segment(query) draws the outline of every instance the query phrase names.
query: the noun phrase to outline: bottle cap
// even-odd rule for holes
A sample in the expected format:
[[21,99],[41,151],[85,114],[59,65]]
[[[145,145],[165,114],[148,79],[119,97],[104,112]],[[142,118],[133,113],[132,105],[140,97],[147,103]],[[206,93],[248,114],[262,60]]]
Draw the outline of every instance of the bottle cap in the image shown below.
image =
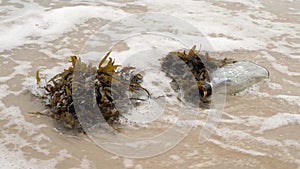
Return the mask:
[[207,84],[203,84],[201,87],[200,92],[201,97],[204,98],[211,95],[212,93],[212,86],[210,84],[206,83]]

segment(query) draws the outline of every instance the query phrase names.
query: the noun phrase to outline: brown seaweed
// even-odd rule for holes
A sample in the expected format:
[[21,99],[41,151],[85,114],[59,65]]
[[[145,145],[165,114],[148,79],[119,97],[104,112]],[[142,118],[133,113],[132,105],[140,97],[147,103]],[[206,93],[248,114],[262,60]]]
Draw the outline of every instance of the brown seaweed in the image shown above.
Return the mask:
[[[79,57],[75,56],[70,57],[72,65],[68,68],[52,77],[43,88],[46,92],[46,96],[39,96],[46,100],[46,106],[50,111],[47,115],[55,119],[66,128],[82,132],[86,132],[82,129],[86,127],[79,123],[79,117],[75,110],[73,96],[77,89],[83,88],[84,94],[88,96],[95,97],[96,105],[100,111],[105,121],[110,125],[114,127],[118,122],[120,116],[128,111],[130,105],[134,105],[138,106],[140,101],[145,101],[145,97],[139,97],[142,93],[150,98],[150,94],[146,88],[142,87],[143,74],[133,74],[135,67],[126,67],[120,68],[120,65],[116,65],[113,59],[109,57],[110,51],[102,58],[97,67],[85,64],[81,61]],[[210,79],[209,72],[235,61],[228,59],[221,60],[211,59],[207,52],[204,55],[197,51],[195,46],[188,50],[170,52],[167,56],[162,59],[161,68],[167,75],[172,78],[171,87],[180,94],[180,92],[187,103],[191,103],[202,108],[208,108],[210,104],[209,96],[212,94],[210,86]],[[94,105],[89,104],[84,108],[79,110],[79,114],[87,123],[92,125],[98,120],[97,116]],[[37,85],[42,80],[37,70],[36,75]],[[79,93],[75,98],[79,97],[83,102],[85,98]],[[124,90],[128,86],[128,92],[119,92]],[[77,76],[74,76],[75,72]]]
[[39,75],[39,69],[36,73],[36,80],[37,84],[39,84],[41,80],[40,76]]
[[225,65],[230,63],[234,63],[236,61],[229,59],[219,60],[211,58],[208,53],[202,54],[196,50],[196,46],[194,46],[189,50],[177,51],[171,52],[165,57],[162,60],[161,69],[172,79],[171,86],[174,90],[183,95],[183,99],[188,103],[191,103],[198,106],[198,105],[202,108],[209,108],[211,102],[209,97],[212,93],[212,88],[210,84],[211,80],[209,74],[211,72]]
[[[147,91],[147,94],[150,95],[148,91],[140,85],[143,77],[142,74],[132,75],[131,81],[127,81],[121,76],[130,69],[125,67],[120,72],[115,70],[120,66],[115,64],[112,58],[108,58],[110,52],[108,52],[99,63],[98,68],[82,63],[79,57],[74,56],[70,56],[72,64],[69,68],[51,78],[44,87],[47,97],[46,106],[50,111],[49,115],[55,119],[67,129],[74,129],[80,132],[84,132],[74,108],[73,93],[72,89],[83,87],[83,83],[73,83],[74,80],[75,66],[77,71],[79,71],[79,75],[76,80],[76,82],[87,81],[90,76],[96,78],[93,82],[95,95],[98,107],[104,118],[110,125],[114,125],[117,121],[120,115],[120,111],[115,107],[114,100],[117,99],[128,98],[124,93],[112,91],[112,79],[114,78],[116,84],[114,85],[121,88],[125,85],[129,85],[129,91],[134,92],[140,90]],[[93,118],[95,112],[84,112],[87,117]],[[37,71],[36,76],[37,83],[40,83],[39,71]],[[126,112],[126,106],[122,111]]]

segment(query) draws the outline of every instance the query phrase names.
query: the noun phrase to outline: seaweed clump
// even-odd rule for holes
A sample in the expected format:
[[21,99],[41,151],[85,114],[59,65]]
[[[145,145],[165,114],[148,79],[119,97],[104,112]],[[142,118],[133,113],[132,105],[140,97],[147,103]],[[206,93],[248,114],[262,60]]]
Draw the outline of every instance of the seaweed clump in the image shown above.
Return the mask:
[[[125,67],[121,71],[117,71],[118,65],[115,64],[112,58],[108,58],[110,51],[100,62],[98,68],[84,63],[76,56],[71,56],[72,66],[51,78],[44,87],[46,94],[46,107],[50,110],[49,115],[60,123],[66,128],[76,130],[79,132],[84,132],[82,124],[79,123],[78,115],[82,116],[86,120],[86,124],[90,123],[90,125],[96,124],[99,116],[93,109],[97,107],[99,108],[103,118],[109,125],[114,126],[117,122],[121,114],[119,106],[117,110],[114,100],[128,102],[128,96],[123,92],[118,92],[118,88],[124,88],[124,85],[129,86],[129,90],[133,93],[140,90],[147,90],[141,87],[142,75],[138,74],[134,75],[132,73],[130,78],[126,80],[123,75],[129,73],[126,71],[131,69]],[[74,104],[74,92],[79,89],[82,90],[75,95],[76,98],[79,98],[80,103],[87,97],[81,97],[84,95],[96,100],[96,105],[88,104],[84,107],[80,107],[76,111],[81,111],[76,113]],[[40,81],[39,72],[36,72],[36,78],[38,84]],[[120,109],[125,112],[128,104],[124,104],[124,107]],[[112,82],[114,78],[116,85],[112,88],[113,83]],[[83,126],[87,128],[91,126]]]
[[207,53],[203,54],[196,50],[196,46],[194,46],[189,50],[183,50],[170,52],[167,56],[162,59],[161,69],[172,79],[171,84],[172,89],[179,93],[178,99],[182,98],[187,103],[202,108],[209,108],[211,100],[209,96],[212,94],[212,90],[210,74],[209,72],[215,71],[217,69],[229,63],[236,62],[226,58],[222,60],[213,59]]

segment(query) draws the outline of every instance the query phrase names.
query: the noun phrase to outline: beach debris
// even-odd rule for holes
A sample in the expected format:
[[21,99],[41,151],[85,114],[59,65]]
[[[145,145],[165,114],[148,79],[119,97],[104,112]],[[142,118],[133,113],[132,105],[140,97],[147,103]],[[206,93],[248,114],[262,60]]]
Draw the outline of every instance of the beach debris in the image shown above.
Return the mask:
[[223,66],[227,64],[237,62],[234,60],[230,60],[226,58],[222,60],[218,60],[210,57],[208,53],[202,54],[196,50],[196,46],[194,46],[188,50],[182,50],[170,52],[167,56],[162,59],[161,69],[172,79],[171,84],[172,89],[179,93],[178,98],[182,98],[187,103],[191,103],[200,107],[201,108],[209,108],[210,98],[209,96],[212,94],[212,90],[210,72],[214,71]]
[[[218,59],[210,57],[208,53],[202,54],[196,50],[196,46],[194,46],[188,50],[182,50],[171,52],[165,57],[162,60],[161,68],[169,77],[173,79],[171,82],[171,87],[179,93],[179,98],[182,98],[187,102],[200,106],[200,108],[209,108],[210,104],[210,96],[214,90],[220,93],[222,92],[217,90],[222,90],[228,94],[234,94],[240,92],[256,83],[257,83],[264,79],[269,78],[269,71],[265,68],[250,61],[237,61],[233,59],[223,58],[225,59]],[[226,88],[220,88],[226,86]]]
[[[61,123],[62,123],[65,128],[70,129],[74,129],[80,132],[84,132],[76,114],[72,97],[73,93],[73,89],[80,88],[85,88],[79,83],[73,83],[74,79],[74,71],[80,71],[80,75],[76,77],[76,82],[84,80],[89,80],[88,78],[94,77],[93,82],[94,87],[92,89],[96,97],[97,105],[105,120],[112,126],[116,123],[120,115],[120,109],[115,107],[114,100],[124,98],[131,99],[126,93],[118,92],[111,90],[123,87],[128,86],[131,93],[139,92],[139,90],[147,91],[148,95],[149,93],[141,84],[143,77],[141,74],[131,74],[131,78],[126,80],[122,75],[124,74],[128,74],[126,66],[122,71],[115,71],[120,66],[115,64],[112,58],[108,58],[110,52],[108,52],[100,62],[98,68],[81,62],[80,58],[74,56],[70,56],[72,64],[69,68],[51,78],[44,87],[47,96],[46,99],[46,107],[50,110],[49,115]],[[37,83],[40,83],[39,71],[37,71],[36,76]],[[93,118],[93,112],[86,112],[86,116]],[[114,88],[112,88],[112,79],[114,79]],[[122,110],[126,112],[126,103]]]
[[[46,106],[50,111],[47,115],[55,119],[59,122],[66,128],[76,130],[84,133],[83,128],[92,126],[99,123],[99,114],[94,114],[98,112],[93,110],[98,107],[104,120],[113,127],[118,123],[119,117],[130,110],[133,106],[139,106],[141,102],[151,98],[150,93],[147,89],[142,86],[143,79],[143,75],[139,73],[135,73],[135,67],[123,67],[120,65],[116,65],[113,59],[109,57],[111,50],[102,59],[97,67],[82,63],[79,57],[75,56],[70,57],[72,65],[68,68],[52,77],[45,85],[46,96],[39,96],[46,101]],[[210,57],[208,53],[203,54],[196,50],[196,46],[194,46],[188,50],[185,49],[171,52],[161,59],[161,69],[166,75],[172,79],[170,85],[174,91],[178,94],[177,98],[184,103],[204,109],[210,108],[211,102],[210,97],[219,86],[227,86],[230,94],[240,91],[270,76],[267,69],[248,61],[238,61],[231,59],[217,59]],[[85,100],[87,98],[96,98],[96,106],[92,104],[84,104],[89,107],[81,107],[76,114],[75,109],[73,97],[83,102],[90,102]],[[39,85],[41,80],[38,70],[36,73],[36,81]],[[86,124],[79,124],[79,118],[83,118]],[[78,94],[77,89],[83,89]]]
[[36,73],[36,80],[37,84],[39,84],[41,80],[40,76],[39,75],[39,69]]
[[226,85],[226,94],[234,94],[240,92],[253,85],[265,79],[269,78],[269,71],[265,68],[257,64],[250,61],[237,61],[239,62],[230,63],[223,66],[216,70],[210,74],[212,78],[212,85],[216,89],[216,91],[219,86]]

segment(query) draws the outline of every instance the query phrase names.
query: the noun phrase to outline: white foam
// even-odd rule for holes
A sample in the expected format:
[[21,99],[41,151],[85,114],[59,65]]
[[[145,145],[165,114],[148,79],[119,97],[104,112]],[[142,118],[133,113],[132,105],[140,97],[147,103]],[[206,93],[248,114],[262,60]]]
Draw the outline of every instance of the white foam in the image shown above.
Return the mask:
[[300,106],[300,96],[286,95],[279,95],[275,96],[272,96],[275,98],[282,99],[286,101],[288,101],[286,102],[292,105]]
[[272,62],[272,64],[273,68],[284,74],[286,74],[290,76],[300,76],[300,73],[299,72],[295,72],[289,71],[289,67],[287,65],[283,65],[278,63]]
[[13,68],[15,70],[9,75],[4,77],[0,77],[0,82],[5,82],[9,80],[10,79],[11,79],[17,75],[19,75],[28,76],[29,74],[29,70],[32,68],[31,63],[32,62],[24,61],[20,61],[12,59],[14,62],[18,64],[18,65]]
[[299,125],[300,123],[300,115],[298,114],[283,113],[279,113],[275,115],[270,117],[266,118],[263,123],[259,130],[256,132],[261,133],[263,133],[262,132],[278,128],[283,126],[292,125]]
[[192,157],[200,155],[198,154],[200,153],[196,150],[193,150],[193,151],[186,154],[187,157]]
[[54,158],[50,158],[49,160],[43,160],[32,158],[28,160],[26,160],[26,158],[24,154],[20,151],[14,152],[16,151],[11,151],[5,150],[7,149],[2,146],[0,146],[1,147],[0,158],[0,167],[2,168],[19,169],[20,167],[22,168],[41,169],[39,168],[49,169],[53,169],[58,163],[62,161],[66,158],[70,157],[70,155],[65,151],[67,150],[61,150],[58,154],[58,156]]
[[22,85],[26,87],[26,89],[30,91],[33,95],[37,96],[41,96],[45,95],[45,89],[43,88],[49,80],[57,74],[64,71],[64,69],[67,69],[70,65],[70,63],[65,63],[60,65],[59,65],[49,69],[45,69],[41,68],[39,71],[39,73],[41,80],[39,84],[37,84],[36,78],[31,76],[28,76],[22,84]]
[[[0,51],[11,49],[15,47],[27,44],[35,43],[36,44],[42,44],[46,42],[52,41],[75,29],[77,24],[81,24],[91,18],[112,20],[123,17],[127,15],[126,13],[119,9],[107,6],[74,6],[70,7],[64,7],[47,11],[43,10],[35,10],[28,12],[24,15],[13,19],[13,21],[0,22],[2,28],[0,31],[0,39],[1,44]],[[38,38],[38,40],[32,40],[32,36],[34,38]]]
[[227,127],[221,127],[223,128],[218,128],[215,133],[218,136],[222,138],[220,139],[216,139],[210,138],[208,141],[216,144],[223,148],[228,149],[234,150],[239,152],[255,156],[267,156],[276,157],[280,159],[291,160],[295,161],[297,158],[297,156],[289,154],[287,154],[287,152],[300,150],[299,149],[300,147],[296,145],[289,141],[290,145],[286,144],[285,145],[285,141],[279,141],[275,139],[267,139],[263,137],[256,136],[251,134],[247,131],[237,130]]
[[76,168],[78,167],[74,167],[70,169],[88,169],[92,168],[90,162],[86,157],[85,155],[84,158],[81,159],[80,163],[80,167]]
[[[148,33],[150,34],[146,34],[140,35],[140,34],[130,37],[126,37],[129,39],[118,39],[124,43],[128,49],[123,51],[117,52],[119,51],[113,51],[110,55],[110,57],[114,58],[116,64],[120,64],[123,66],[128,66],[129,63],[140,69],[149,66],[160,66],[160,63],[158,59],[160,59],[165,56],[171,51],[172,51],[184,48],[183,44],[182,44],[177,40],[172,39],[164,34],[154,34]],[[89,51],[88,52],[83,59],[87,61],[99,61],[100,57],[99,56],[99,52]],[[93,42],[89,42],[85,50],[89,50],[90,45],[92,49],[97,48],[104,44],[100,42],[95,43]],[[131,32],[134,33],[136,32]]]
[[253,150],[252,150],[241,148],[237,146],[227,144],[223,144],[223,143],[219,141],[214,139],[210,139],[209,141],[215,144],[220,146],[221,147],[226,149],[230,149],[235,150],[242,153],[251,155],[256,156],[266,156],[267,154],[265,153]]
[[300,87],[300,83],[297,83],[297,82],[286,79],[282,79],[283,81],[288,83],[296,87]]
[[278,90],[283,89],[282,85],[281,85],[277,83],[273,83],[269,81],[266,82],[268,82],[268,86],[272,89],[274,90]]
[[[42,141],[50,142],[50,138],[40,133],[40,129],[46,127],[46,125],[36,125],[26,121],[19,108],[14,106],[6,108],[0,112],[0,121],[7,121],[7,123],[3,125],[2,130],[3,137],[0,138],[1,145],[0,146],[0,168],[20,168],[22,165],[22,168],[34,168],[32,169],[47,168],[52,169],[61,161],[62,161],[66,158],[72,156],[65,150],[61,150],[55,158],[51,158],[47,160],[38,159],[25,157],[25,153],[21,150],[24,148],[29,147],[35,151],[47,155],[51,153],[46,149],[47,145],[40,144],[41,140]],[[10,144],[14,145],[14,149],[8,149],[6,146]],[[25,138],[20,135],[21,132],[26,134],[28,137]],[[6,133],[7,129],[15,131],[13,132],[7,132]]]
[[235,95],[239,96],[250,95],[261,97],[270,97],[270,94],[265,92],[260,91],[260,83],[261,83],[265,82],[263,80],[262,82],[255,84],[251,86],[240,92],[235,94]]
[[265,118],[264,117],[254,116],[243,116],[239,117],[231,115],[225,112],[223,112],[223,117],[220,121],[221,123],[236,124],[240,125],[244,125],[248,127],[253,127],[257,128],[257,127],[261,126]]
[[[186,21],[197,28],[209,39],[215,50],[219,51],[239,49],[252,50],[265,49],[271,41],[269,40],[275,36],[284,35],[288,31],[291,37],[296,36],[297,32],[291,26],[297,26],[296,24],[288,23],[283,23],[273,22],[273,20],[277,18],[277,16],[265,10],[261,10],[263,6],[260,1],[255,0],[251,1],[229,0],[226,2],[236,2],[244,4],[249,8],[242,12],[232,14],[232,10],[216,6],[212,1],[191,1],[183,3],[179,0],[171,1],[173,2],[165,1],[142,0],[136,4],[146,4],[153,11],[158,11],[164,10],[164,14],[170,14]],[[279,49],[283,46],[276,43],[273,44]],[[208,36],[214,33],[217,37],[212,38]],[[250,15],[258,17],[256,18],[251,18]],[[273,31],[269,31],[271,26]],[[180,10],[177,9],[180,5]],[[218,36],[219,35],[227,35],[225,36]],[[285,40],[281,41],[285,43]],[[209,15],[205,14],[209,13]]]
[[254,132],[262,134],[265,130],[266,131],[279,128],[285,126],[292,125],[296,125],[300,124],[300,115],[298,114],[284,113],[279,113],[275,115],[269,117],[251,116],[240,116],[242,117],[233,116],[227,113],[223,113],[225,117],[229,117],[229,120],[228,118],[224,119],[224,118],[219,122],[224,123],[243,125],[249,127],[256,128],[258,129]]
[[46,135],[42,133],[41,133],[37,135],[32,138],[34,141],[40,142],[44,140],[50,142],[51,141],[50,137],[49,137]]
[[181,160],[181,157],[177,155],[173,154],[174,155],[170,155],[169,158],[175,161],[177,161]]
[[9,94],[8,88],[10,87],[6,84],[1,84],[0,87],[0,100],[2,100],[2,98],[3,98]]
[[258,8],[256,9],[263,7],[263,4],[262,6],[261,1],[257,0],[251,0],[247,1],[241,0],[222,0],[222,2],[229,2],[240,3],[246,5],[247,7]]
[[[14,3],[18,5],[23,7],[17,7],[13,5],[11,5],[1,6],[1,12],[5,13],[5,15],[0,15],[1,19],[0,23],[9,22],[21,17],[35,11],[36,12],[37,12],[41,11],[44,7],[41,6],[31,0],[27,1],[28,2],[20,1]],[[28,10],[29,9],[31,10]]]
[[284,140],[284,144],[288,146],[300,147],[300,143],[296,140],[292,140],[286,139],[288,140]]
[[11,106],[13,107],[8,107],[3,110],[0,112],[1,114],[0,120],[8,120],[8,122],[4,125],[2,126],[5,128],[15,128],[20,131],[24,131],[28,132],[29,136],[33,136],[32,135],[37,133],[37,129],[38,131],[41,127],[42,128],[47,126],[42,124],[40,125],[35,125],[26,121],[19,108],[20,107]]
[[275,62],[278,60],[276,58],[267,52],[265,51],[260,52],[262,53],[262,56],[260,56],[266,59],[270,62]]

